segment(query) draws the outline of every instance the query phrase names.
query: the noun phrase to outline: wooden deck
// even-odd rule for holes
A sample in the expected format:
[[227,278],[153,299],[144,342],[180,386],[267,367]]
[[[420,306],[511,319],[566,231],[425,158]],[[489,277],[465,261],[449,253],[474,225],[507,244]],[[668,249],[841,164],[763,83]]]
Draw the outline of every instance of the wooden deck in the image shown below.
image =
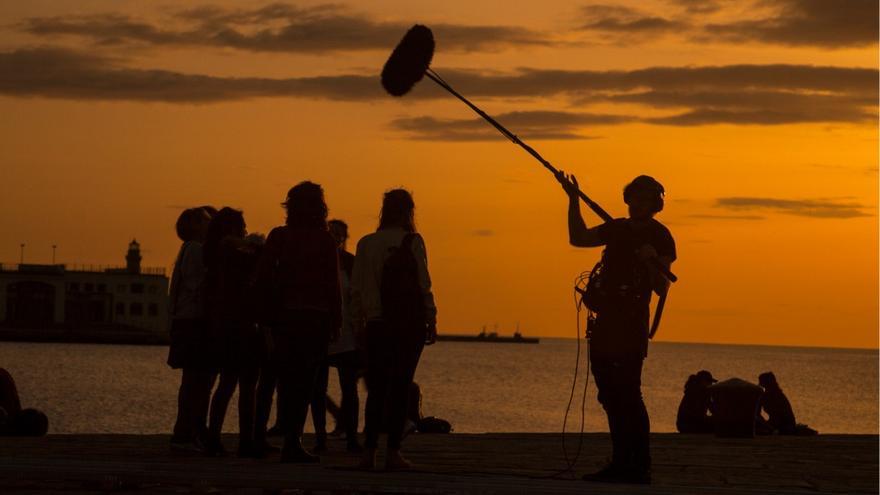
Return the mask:
[[[737,440],[691,435],[653,434],[654,483],[650,486],[610,485],[583,482],[570,475],[546,479],[563,466],[559,434],[455,434],[451,435],[416,435],[406,440],[406,455],[419,466],[406,473],[364,472],[353,469],[358,458],[341,454],[342,442],[331,439],[331,453],[323,457],[322,465],[300,466],[279,464],[277,456],[261,461],[233,458],[216,459],[169,452],[168,436],[106,435],[53,435],[43,438],[0,438],[0,493],[26,494],[65,493],[237,493],[246,494],[293,493],[354,493],[485,494],[528,493],[560,494],[573,493],[615,494],[632,493],[676,494],[714,493],[733,494],[878,493],[878,437],[874,435],[827,435],[816,437],[771,437]],[[608,434],[589,434],[584,437],[583,452],[575,470],[578,475],[598,468],[609,454]],[[576,449],[577,435],[568,437],[569,452]],[[234,436],[225,440],[227,447],[235,447]]]

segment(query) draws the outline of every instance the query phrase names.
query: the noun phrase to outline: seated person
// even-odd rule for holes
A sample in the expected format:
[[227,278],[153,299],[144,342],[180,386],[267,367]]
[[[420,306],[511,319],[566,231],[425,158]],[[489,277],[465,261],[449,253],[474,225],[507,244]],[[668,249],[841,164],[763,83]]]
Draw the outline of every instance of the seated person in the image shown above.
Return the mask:
[[719,437],[734,438],[752,438],[756,432],[755,416],[760,407],[760,398],[764,392],[760,386],[738,378],[731,378],[709,386],[712,404],[712,419],[715,435]]
[[714,429],[710,413],[712,408],[711,398],[709,388],[712,384],[717,382],[708,371],[702,370],[695,374],[690,375],[685,385],[684,394],[678,409],[676,425],[679,432],[684,433],[712,433]]
[[12,376],[4,369],[0,367],[0,436],[44,436],[48,429],[48,421],[44,413],[35,409],[22,409],[16,386]]
[[[759,375],[759,385],[765,390],[760,400],[760,407],[757,420],[757,427],[760,432],[770,434],[777,431],[780,435],[814,435],[818,433],[805,425],[797,424],[791,404],[782,390],[772,372],[766,372]],[[760,408],[767,414],[767,420],[762,416]]]

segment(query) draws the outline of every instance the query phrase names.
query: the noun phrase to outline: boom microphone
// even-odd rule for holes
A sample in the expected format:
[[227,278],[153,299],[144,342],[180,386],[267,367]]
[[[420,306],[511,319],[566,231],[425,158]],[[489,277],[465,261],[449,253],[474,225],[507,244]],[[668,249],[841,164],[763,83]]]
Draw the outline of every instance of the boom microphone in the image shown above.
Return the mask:
[[[524,149],[557,177],[560,177],[560,172],[532,148],[523,142],[518,137],[455,90],[434,71],[430,67],[435,47],[434,37],[430,29],[423,25],[417,24],[410,28],[393,51],[384,66],[381,75],[382,86],[390,94],[397,97],[405,96],[425,75],[468,106],[506,137]],[[579,189],[577,195],[606,223],[614,218]],[[669,280],[673,282],[677,281],[677,277],[664,266],[655,259],[650,263]]]

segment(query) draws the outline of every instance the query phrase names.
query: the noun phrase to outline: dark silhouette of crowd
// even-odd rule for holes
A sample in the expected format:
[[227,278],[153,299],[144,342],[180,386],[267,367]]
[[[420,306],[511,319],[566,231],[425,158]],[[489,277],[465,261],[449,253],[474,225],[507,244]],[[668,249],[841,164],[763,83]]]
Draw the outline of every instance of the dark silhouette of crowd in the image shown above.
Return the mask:
[[[238,388],[238,453],[239,457],[262,458],[277,450],[267,439],[267,425],[276,388],[278,397],[276,427],[284,436],[280,460],[291,463],[319,463],[319,454],[327,450],[326,411],[330,367],[336,368],[342,393],[337,425],[345,434],[347,451],[362,454],[360,468],[374,469],[380,431],[388,435],[385,468],[402,470],[411,466],[400,451],[412,403],[413,379],[423,347],[434,342],[436,335],[436,314],[424,240],[416,231],[413,196],[404,189],[389,190],[383,197],[378,229],[358,241],[356,255],[345,250],[349,231],[343,220],[329,220],[322,186],[305,180],[290,189],[284,202],[285,221],[266,236],[248,233],[243,212],[232,208],[195,207],[182,211],[175,227],[182,242],[174,267],[170,289],[171,339],[167,364],[182,371],[177,416],[170,445],[174,450],[196,452],[211,456],[228,455],[221,434],[229,402]],[[358,377],[366,378],[365,441],[363,448],[358,439],[359,404]],[[317,441],[311,452],[302,443],[304,425],[311,406]]]

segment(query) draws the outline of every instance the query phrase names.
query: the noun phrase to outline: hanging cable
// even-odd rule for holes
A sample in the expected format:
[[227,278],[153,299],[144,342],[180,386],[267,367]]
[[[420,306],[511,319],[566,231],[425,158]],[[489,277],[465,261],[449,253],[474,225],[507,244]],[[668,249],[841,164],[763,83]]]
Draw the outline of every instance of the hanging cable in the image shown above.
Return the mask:
[[[569,416],[571,412],[571,407],[575,397],[580,369],[581,351],[581,328],[580,323],[581,311],[584,307],[582,296],[592,271],[584,271],[575,278],[573,291],[576,314],[576,338],[577,346],[574,373],[569,398],[564,415],[562,428],[561,441],[565,466],[562,470],[546,476],[534,477],[541,479],[559,478],[566,474],[570,474],[577,462],[582,451],[586,412],[586,401],[590,372],[590,364],[589,359],[590,351],[588,338],[587,343],[586,376],[581,401],[581,415],[579,436],[577,448],[572,458],[569,458],[565,440]],[[569,475],[569,479],[574,477]]]

